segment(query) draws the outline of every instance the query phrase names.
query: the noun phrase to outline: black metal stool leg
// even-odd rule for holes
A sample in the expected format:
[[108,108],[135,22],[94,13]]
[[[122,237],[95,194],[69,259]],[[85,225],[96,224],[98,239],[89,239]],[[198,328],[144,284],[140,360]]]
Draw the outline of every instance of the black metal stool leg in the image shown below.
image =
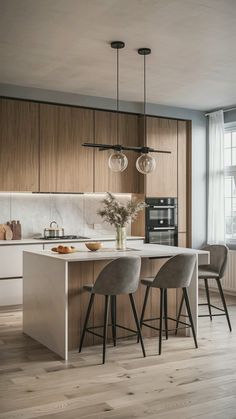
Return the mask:
[[165,330],[166,340],[168,340],[168,308],[167,293],[167,289],[165,289],[164,292],[164,312],[165,326]]
[[[150,287],[147,286],[146,288],[144,300],[141,314],[140,321],[140,328],[142,331],[142,327],[145,311],[146,307],[149,294],[150,290]],[[137,338],[137,343],[139,343],[139,334]]]
[[112,327],[112,331],[113,343],[115,347],[116,345],[116,296],[114,295],[112,296],[111,297],[111,317]]
[[110,296],[106,294],[105,299],[104,317],[104,322],[103,339],[103,364],[105,363],[106,349],[107,336],[108,324],[109,306],[110,300]]
[[176,322],[176,326],[175,335],[177,335],[179,322],[181,316],[184,300],[184,293],[182,296],[180,305],[178,314]]
[[161,288],[160,291],[160,318],[159,322],[160,320],[159,329],[159,355],[161,355],[162,341],[162,328],[163,312],[163,301],[164,293],[164,289]]
[[211,312],[210,297],[208,283],[208,279],[204,279],[205,287],[206,294],[208,307],[210,319],[212,322],[212,314]]
[[198,346],[196,336],[194,325],[192,317],[192,315],[189,300],[187,290],[186,288],[183,288],[183,292],[186,305],[188,315],[190,322],[193,335],[193,338],[195,343],[195,347],[198,348]]
[[87,329],[87,325],[89,318],[95,295],[93,294],[91,294],[88,306],[86,315],[85,320],[81,337],[80,342],[79,348],[79,352],[81,352],[85,335],[86,329]]
[[229,330],[232,331],[231,323],[230,320],[227,307],[223,291],[222,286],[220,280],[216,280],[217,282],[218,287],[220,294],[224,309],[226,317],[227,317],[228,327],[229,325]]
[[137,329],[137,331],[139,338],[143,354],[144,357],[146,357],[146,355],[141,332],[139,321],[136,309],[134,298],[132,294],[129,294],[129,296],[133,313]]

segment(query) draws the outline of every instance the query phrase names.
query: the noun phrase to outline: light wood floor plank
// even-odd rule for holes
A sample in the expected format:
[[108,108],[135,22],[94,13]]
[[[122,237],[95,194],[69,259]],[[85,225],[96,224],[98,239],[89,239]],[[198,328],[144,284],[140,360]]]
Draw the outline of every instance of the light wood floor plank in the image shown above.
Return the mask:
[[[22,316],[21,307],[7,307],[0,310],[0,419],[30,419],[34,418],[85,419],[144,419],[236,419],[236,331],[236,297],[228,297],[229,310],[234,331],[229,333],[225,317],[214,318],[212,323],[206,318],[199,319],[199,350],[194,349],[192,338],[171,336],[168,341],[163,340],[163,352],[161,356],[156,355],[158,346],[157,338],[145,338],[147,357],[143,359],[140,347],[134,340],[119,341],[116,349],[108,344],[107,361],[105,365],[101,365],[101,346],[88,347],[80,354],[71,351],[68,362],[62,360],[43,346],[22,334]],[[212,299],[218,304],[218,298],[215,294]]]

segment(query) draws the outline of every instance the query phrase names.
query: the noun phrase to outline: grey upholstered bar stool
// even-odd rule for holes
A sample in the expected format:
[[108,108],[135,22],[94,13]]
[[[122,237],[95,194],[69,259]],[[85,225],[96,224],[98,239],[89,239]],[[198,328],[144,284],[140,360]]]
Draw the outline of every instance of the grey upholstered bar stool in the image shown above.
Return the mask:
[[[167,300],[167,290],[171,288],[174,289],[182,288],[183,294],[187,309],[190,324],[183,322],[178,319],[178,323],[182,324],[186,327],[191,327],[196,349],[198,347],[189,301],[187,289],[189,286],[191,281],[194,268],[196,261],[196,256],[189,254],[180,254],[169,259],[161,268],[155,277],[156,278],[150,278],[142,279],[141,283],[146,286],[146,291],[140,321],[140,327],[146,326],[159,331],[159,356],[161,353],[162,346],[163,318],[164,316],[166,340],[168,338],[168,319],[177,322],[177,320],[170,317],[168,317]],[[151,288],[160,288],[160,316],[157,318],[144,319],[145,311],[149,293]],[[150,325],[147,322],[159,319],[159,328]]]
[[[81,352],[86,331],[102,338],[103,338],[103,363],[105,363],[108,322],[108,317],[110,301],[111,301],[112,334],[114,346],[116,345],[116,328],[118,327],[130,331],[139,338],[141,345],[144,358],[146,356],[138,318],[133,295],[136,292],[139,285],[140,278],[141,258],[139,257],[134,256],[130,257],[122,257],[114,260],[104,267],[104,268],[98,276],[94,285],[87,285],[83,287],[92,294],[91,295],[90,299],[82,332],[79,349],[79,352]],[[125,294],[129,295],[131,305],[137,330],[133,330],[117,324],[116,321],[116,296],[120,295]],[[91,310],[94,300],[96,294],[104,295],[105,299],[104,317],[103,332],[103,336],[92,331],[102,326],[87,327],[88,322]]]
[[[221,281],[224,276],[227,265],[228,259],[228,247],[224,245],[209,245],[203,248],[210,252],[210,265],[199,265],[198,278],[200,279],[204,279],[207,303],[202,303],[198,305],[202,306],[203,305],[208,307],[209,314],[200,314],[199,317],[210,317],[211,321],[213,316],[221,316],[225,315],[227,319],[229,330],[232,331],[230,320],[226,303],[222,287]],[[216,281],[221,299],[223,307],[223,309],[214,305],[210,301],[210,296],[208,284],[208,279],[213,279]],[[217,309],[223,313],[212,314],[211,308]]]

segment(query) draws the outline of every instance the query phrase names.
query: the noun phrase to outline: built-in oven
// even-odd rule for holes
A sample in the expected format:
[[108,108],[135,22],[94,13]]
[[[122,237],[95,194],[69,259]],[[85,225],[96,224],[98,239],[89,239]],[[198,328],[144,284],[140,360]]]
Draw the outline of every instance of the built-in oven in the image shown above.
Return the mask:
[[159,244],[177,246],[178,244],[178,236],[177,213],[177,198],[147,198],[146,201],[147,205],[146,212],[146,242]]

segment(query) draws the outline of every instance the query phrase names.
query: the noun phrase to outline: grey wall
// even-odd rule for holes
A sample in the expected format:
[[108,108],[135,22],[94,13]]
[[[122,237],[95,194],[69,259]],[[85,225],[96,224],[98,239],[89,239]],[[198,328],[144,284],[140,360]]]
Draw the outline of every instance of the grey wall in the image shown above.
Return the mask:
[[227,112],[224,113],[224,120],[225,124],[229,125],[230,126],[231,124],[235,126],[236,120],[236,108],[235,110]]
[[[147,113],[151,115],[183,119],[192,120],[192,247],[201,247],[206,240],[206,119],[203,112],[195,110],[171,107],[153,104],[147,104]],[[27,88],[19,86],[8,85],[0,84],[0,95],[17,98],[75,105],[103,109],[116,109],[116,101],[112,99],[96,97],[90,97],[77,94],[31,88]],[[122,111],[138,113],[142,113],[142,104],[135,102],[127,102],[121,101],[120,108]]]

